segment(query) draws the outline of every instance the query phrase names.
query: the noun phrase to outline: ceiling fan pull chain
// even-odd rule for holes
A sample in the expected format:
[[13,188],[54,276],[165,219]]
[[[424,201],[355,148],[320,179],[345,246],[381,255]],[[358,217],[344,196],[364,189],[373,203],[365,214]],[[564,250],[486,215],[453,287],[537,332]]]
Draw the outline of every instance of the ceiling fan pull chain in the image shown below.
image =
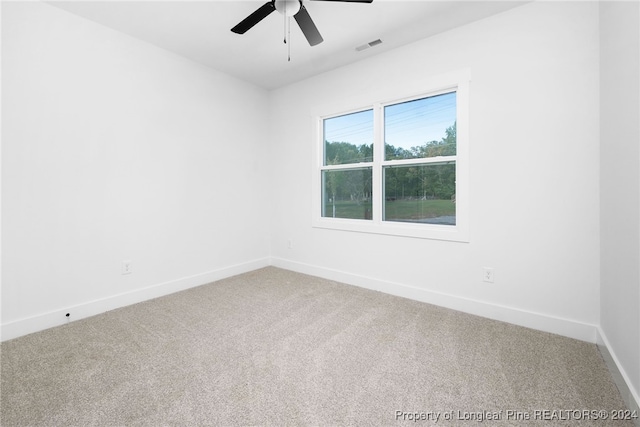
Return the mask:
[[287,3],[285,0],[284,5],[283,15],[284,19],[284,43],[287,44],[288,54],[288,60],[289,62],[291,58],[290,51],[291,53],[290,42],[290,16],[288,16],[287,11]]
[[287,17],[288,24],[287,27],[287,37],[288,41],[287,45],[288,51],[288,62],[290,62],[291,58],[291,42],[290,27],[291,29],[290,21],[290,17]]

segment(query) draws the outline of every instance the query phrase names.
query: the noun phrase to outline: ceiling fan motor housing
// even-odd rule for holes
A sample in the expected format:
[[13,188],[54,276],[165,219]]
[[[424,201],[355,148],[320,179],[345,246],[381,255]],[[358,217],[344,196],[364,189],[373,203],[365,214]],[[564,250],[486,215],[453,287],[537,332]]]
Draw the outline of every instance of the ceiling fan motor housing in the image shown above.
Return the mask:
[[278,12],[286,16],[293,16],[297,14],[301,8],[301,4],[300,0],[275,0],[275,7]]

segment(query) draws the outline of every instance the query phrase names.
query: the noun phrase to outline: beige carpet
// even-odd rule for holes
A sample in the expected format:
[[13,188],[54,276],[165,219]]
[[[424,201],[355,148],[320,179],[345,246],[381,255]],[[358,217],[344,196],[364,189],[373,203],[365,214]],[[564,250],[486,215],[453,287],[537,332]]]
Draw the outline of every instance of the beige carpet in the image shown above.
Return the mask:
[[[1,426],[157,426],[256,425],[556,425],[633,426],[632,421],[586,420],[584,411],[626,409],[595,345],[317,278],[270,267],[2,343],[1,349]],[[487,416],[500,418],[479,424]]]

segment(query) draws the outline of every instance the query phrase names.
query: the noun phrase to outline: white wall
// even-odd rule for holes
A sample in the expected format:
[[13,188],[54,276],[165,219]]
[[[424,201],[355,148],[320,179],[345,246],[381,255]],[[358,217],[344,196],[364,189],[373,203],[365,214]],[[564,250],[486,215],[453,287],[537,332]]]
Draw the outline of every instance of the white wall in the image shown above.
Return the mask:
[[[318,76],[270,93],[272,154],[276,206],[272,222],[272,254],[276,265],[345,281],[593,342],[599,321],[599,188],[598,5],[594,2],[538,2],[521,7]],[[312,228],[310,161],[314,147],[311,112],[317,106],[389,87],[403,91],[407,82],[429,81],[429,76],[460,69],[471,70],[470,103],[470,244],[366,234]],[[481,267],[495,267],[495,285],[482,283]],[[293,240],[293,249],[287,249],[287,240]]]
[[[66,311],[75,319],[268,264],[269,238],[262,210],[266,203],[266,175],[267,92],[41,2],[2,2],[2,319],[4,339],[65,322]],[[121,261],[132,260],[133,274],[121,276]]]
[[636,401],[640,403],[640,71],[640,8],[637,2],[602,2],[600,26],[601,34],[601,110],[600,114],[601,134],[601,329],[606,344],[635,396]]

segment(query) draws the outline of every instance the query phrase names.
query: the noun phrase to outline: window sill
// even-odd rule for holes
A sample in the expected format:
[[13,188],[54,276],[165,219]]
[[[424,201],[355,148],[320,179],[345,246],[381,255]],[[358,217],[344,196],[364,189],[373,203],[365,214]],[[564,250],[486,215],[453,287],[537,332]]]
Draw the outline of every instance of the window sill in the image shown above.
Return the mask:
[[459,224],[454,226],[450,225],[424,224],[415,224],[399,222],[386,222],[366,220],[357,220],[334,218],[314,218],[313,225],[314,228],[328,229],[352,232],[395,236],[402,237],[425,239],[469,243],[468,233],[464,226]]

